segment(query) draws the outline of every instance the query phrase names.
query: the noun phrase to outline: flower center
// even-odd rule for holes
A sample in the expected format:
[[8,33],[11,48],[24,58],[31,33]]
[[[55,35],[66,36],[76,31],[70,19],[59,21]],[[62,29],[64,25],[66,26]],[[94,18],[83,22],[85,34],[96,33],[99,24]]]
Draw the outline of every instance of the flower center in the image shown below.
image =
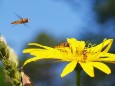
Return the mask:
[[88,53],[86,49],[85,48],[82,52],[82,58],[83,56],[82,61],[85,62],[88,56],[87,57],[87,53]]
[[83,59],[87,59],[87,50],[85,49],[82,51]]

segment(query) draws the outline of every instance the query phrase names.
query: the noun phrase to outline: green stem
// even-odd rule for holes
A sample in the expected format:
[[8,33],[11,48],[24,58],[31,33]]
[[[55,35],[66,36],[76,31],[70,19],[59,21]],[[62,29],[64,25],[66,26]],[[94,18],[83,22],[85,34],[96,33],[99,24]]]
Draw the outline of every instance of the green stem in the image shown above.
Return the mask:
[[80,65],[78,64],[76,68],[75,67],[76,75],[76,86],[80,86],[80,81],[81,75],[80,77],[82,69]]
[[80,86],[80,76],[81,70],[77,70],[76,73],[76,77],[77,83],[76,81],[76,86]]

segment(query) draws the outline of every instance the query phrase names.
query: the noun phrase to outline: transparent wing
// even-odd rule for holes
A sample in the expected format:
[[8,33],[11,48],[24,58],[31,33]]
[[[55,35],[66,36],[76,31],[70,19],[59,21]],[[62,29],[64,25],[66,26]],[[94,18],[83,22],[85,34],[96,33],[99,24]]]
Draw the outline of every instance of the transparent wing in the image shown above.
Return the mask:
[[16,13],[13,13],[20,19],[21,19],[23,18]]

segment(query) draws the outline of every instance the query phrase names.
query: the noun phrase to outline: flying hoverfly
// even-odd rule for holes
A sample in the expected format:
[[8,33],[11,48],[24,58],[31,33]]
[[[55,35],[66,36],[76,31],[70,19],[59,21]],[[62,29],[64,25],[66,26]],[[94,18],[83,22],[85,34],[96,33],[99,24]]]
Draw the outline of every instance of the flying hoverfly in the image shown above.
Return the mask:
[[11,23],[11,24],[16,25],[21,24],[25,24],[23,25],[27,26],[26,23],[28,23],[30,20],[27,18],[23,18],[18,15],[15,13],[15,15],[20,19],[12,22]]
[[29,22],[30,20],[27,18],[20,18],[22,19],[11,22],[11,24],[24,24]]

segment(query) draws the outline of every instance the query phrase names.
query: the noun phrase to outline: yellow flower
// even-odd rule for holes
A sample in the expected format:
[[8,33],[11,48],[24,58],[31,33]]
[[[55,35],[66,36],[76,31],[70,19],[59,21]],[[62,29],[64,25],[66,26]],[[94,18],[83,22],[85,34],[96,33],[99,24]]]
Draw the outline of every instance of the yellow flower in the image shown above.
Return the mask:
[[40,47],[38,48],[34,48],[26,49],[22,52],[25,53],[29,53],[35,57],[29,59],[25,61],[23,66],[30,62],[42,59],[55,59],[59,61],[64,61],[69,62],[62,72],[61,75],[61,77],[63,77],[68,74],[70,73],[76,68],[77,64],[80,64],[82,68],[90,77],[94,77],[94,67],[102,71],[107,74],[110,74],[111,72],[110,68],[106,65],[103,63],[101,62],[104,62],[115,63],[115,55],[107,52],[109,51],[109,50],[112,44],[113,40],[114,39],[104,39],[103,42],[98,45],[94,45],[96,46],[89,44],[86,48],[86,43],[83,41],[78,41],[77,39],[73,38],[67,38],[67,43],[64,43],[60,45],[53,48],[45,46],[35,43],[31,43],[28,45],[34,45]]

